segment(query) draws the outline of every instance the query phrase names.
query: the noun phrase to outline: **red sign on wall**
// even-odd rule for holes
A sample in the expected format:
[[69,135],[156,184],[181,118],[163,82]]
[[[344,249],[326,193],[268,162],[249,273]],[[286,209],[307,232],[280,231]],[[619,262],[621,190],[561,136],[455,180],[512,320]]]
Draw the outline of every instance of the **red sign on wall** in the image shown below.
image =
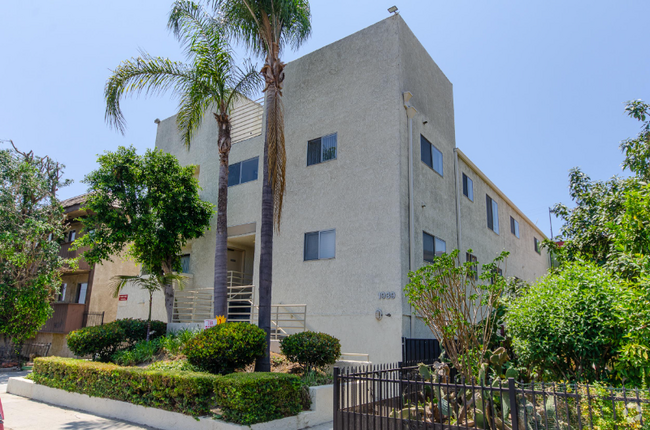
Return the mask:
[[122,294],[124,295],[119,295],[119,297],[118,301],[127,301],[128,299],[128,294]]

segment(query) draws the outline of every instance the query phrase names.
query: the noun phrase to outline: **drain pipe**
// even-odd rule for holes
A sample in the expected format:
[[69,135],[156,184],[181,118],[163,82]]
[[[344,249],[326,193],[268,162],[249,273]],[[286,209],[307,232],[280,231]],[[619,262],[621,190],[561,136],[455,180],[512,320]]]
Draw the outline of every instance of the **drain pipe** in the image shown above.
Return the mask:
[[460,253],[461,247],[461,226],[460,203],[460,190],[462,187],[460,176],[457,148],[454,148],[454,166],[456,177],[456,212],[457,234],[457,248]]
[[[418,111],[409,103],[409,101],[413,95],[408,91],[403,93],[404,106],[406,110],[408,121],[409,158],[409,186],[408,190],[409,200],[409,268],[410,272],[415,270],[414,229],[414,197],[413,148],[413,137],[412,128],[413,118]],[[410,307],[410,337],[413,337],[414,333],[415,325],[414,310],[412,304]]]

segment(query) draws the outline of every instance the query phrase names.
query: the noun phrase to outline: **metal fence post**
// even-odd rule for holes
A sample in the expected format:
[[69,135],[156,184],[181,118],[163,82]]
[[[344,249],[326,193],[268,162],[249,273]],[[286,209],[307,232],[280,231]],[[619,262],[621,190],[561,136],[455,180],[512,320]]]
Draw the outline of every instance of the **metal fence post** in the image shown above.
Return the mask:
[[340,397],[340,381],[339,376],[340,370],[337,366],[333,368],[333,430],[340,430],[338,418],[339,413]]
[[517,402],[515,382],[514,378],[508,378],[508,387],[510,403],[510,410],[511,416],[512,430],[518,430],[518,406]]

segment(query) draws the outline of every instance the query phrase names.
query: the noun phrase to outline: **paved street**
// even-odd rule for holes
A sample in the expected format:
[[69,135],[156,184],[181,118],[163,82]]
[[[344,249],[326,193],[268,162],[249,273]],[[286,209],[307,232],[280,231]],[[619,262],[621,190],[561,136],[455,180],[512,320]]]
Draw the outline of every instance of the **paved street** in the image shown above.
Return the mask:
[[[0,377],[0,397],[5,414],[5,430],[107,430],[157,430],[152,427],[146,427],[112,419],[105,418],[66,408],[46,404],[6,393],[7,382],[10,377],[25,376],[28,372],[1,372]],[[312,428],[312,430],[331,430],[333,424],[329,423]]]

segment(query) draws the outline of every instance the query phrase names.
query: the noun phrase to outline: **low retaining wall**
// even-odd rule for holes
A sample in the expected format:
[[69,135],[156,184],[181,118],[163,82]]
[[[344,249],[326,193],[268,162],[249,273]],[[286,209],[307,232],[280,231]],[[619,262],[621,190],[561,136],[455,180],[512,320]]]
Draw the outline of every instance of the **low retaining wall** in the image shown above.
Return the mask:
[[191,430],[242,430],[246,429],[261,430],[299,430],[332,421],[333,417],[333,386],[329,385],[309,388],[312,403],[310,411],[305,411],[296,416],[281,419],[273,421],[245,426],[226,422],[208,417],[202,417],[197,420],[190,416],[178,413],[133,404],[126,402],[74,393],[41,385],[21,377],[11,377],[8,383],[7,392],[13,394],[54,405],[66,407],[110,418],[114,418],[138,424],[146,425],[163,430],[175,430],[180,428]]

